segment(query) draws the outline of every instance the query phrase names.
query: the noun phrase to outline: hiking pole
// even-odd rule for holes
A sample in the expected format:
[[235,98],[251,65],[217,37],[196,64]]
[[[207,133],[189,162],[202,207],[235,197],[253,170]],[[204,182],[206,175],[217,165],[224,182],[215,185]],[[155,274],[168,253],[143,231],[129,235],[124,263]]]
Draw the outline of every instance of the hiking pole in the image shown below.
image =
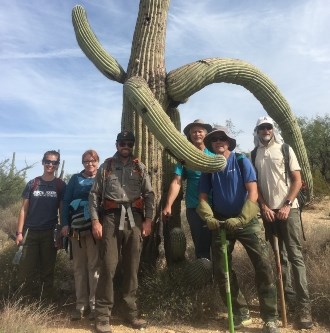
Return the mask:
[[225,279],[226,297],[227,305],[228,318],[229,330],[230,333],[234,333],[234,323],[233,318],[232,303],[231,296],[230,281],[229,272],[228,259],[227,246],[226,231],[224,227],[224,225],[225,221],[220,221],[219,226],[220,230],[221,246],[221,250],[223,254],[224,264],[223,262],[224,267]]
[[273,233],[272,237],[273,243],[273,247],[275,258],[277,274],[277,280],[280,297],[281,314],[282,324],[283,328],[287,327],[287,323],[286,306],[284,292],[282,274],[282,270],[281,266],[279,249],[278,238],[276,233]]

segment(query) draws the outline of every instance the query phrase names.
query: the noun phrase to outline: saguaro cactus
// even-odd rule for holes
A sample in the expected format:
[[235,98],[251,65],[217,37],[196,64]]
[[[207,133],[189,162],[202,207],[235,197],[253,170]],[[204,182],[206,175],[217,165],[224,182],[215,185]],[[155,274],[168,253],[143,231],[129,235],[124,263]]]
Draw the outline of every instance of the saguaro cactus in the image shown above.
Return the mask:
[[[215,58],[200,60],[174,70],[167,74],[165,64],[165,43],[167,16],[170,0],[140,0],[139,10],[132,44],[130,60],[126,72],[121,66],[102,46],[89,26],[85,11],[80,5],[73,8],[73,23],[78,43],[85,54],[106,77],[124,85],[122,121],[121,128],[133,130],[136,136],[135,155],[145,163],[148,169],[156,195],[157,205],[161,205],[163,193],[167,191],[173,170],[173,164],[177,159],[192,169],[207,171],[212,171],[226,167],[226,162],[222,157],[213,158],[207,157],[186,141],[180,133],[180,116],[177,107],[182,103],[186,102],[189,97],[209,84],[223,82],[241,85],[250,91],[260,102],[266,111],[279,125],[286,141],[292,145],[295,150],[302,169],[303,177],[308,186],[310,197],[313,192],[313,184],[306,152],[300,130],[287,102],[280,92],[270,79],[253,66],[240,60]],[[174,213],[174,226],[180,226],[180,213]]]

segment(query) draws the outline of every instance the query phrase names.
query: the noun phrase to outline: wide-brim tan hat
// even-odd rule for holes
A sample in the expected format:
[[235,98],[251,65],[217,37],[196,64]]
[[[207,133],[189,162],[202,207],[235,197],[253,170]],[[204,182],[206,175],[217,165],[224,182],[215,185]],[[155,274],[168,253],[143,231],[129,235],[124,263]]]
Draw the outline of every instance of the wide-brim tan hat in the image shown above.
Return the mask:
[[185,127],[183,131],[185,135],[189,138],[190,133],[189,133],[191,128],[195,126],[200,126],[206,129],[207,133],[208,133],[212,130],[212,126],[211,125],[206,123],[202,120],[200,119],[196,119],[194,122],[190,123]]
[[235,149],[236,145],[236,140],[232,137],[234,136],[230,133],[229,129],[223,126],[216,126],[205,136],[204,141],[204,143],[206,147],[209,151],[214,152],[212,148],[211,140],[212,138],[213,137],[220,133],[224,134],[228,139],[229,143],[229,148],[227,148],[231,151]]

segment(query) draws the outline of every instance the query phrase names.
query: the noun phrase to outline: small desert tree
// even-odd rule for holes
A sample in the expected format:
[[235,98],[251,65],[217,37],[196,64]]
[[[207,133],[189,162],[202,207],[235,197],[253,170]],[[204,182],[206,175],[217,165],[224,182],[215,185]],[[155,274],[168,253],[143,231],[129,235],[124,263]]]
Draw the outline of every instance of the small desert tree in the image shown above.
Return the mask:
[[27,170],[33,166],[27,166],[21,170],[17,170],[15,164],[15,153],[14,153],[11,161],[8,159],[0,162],[0,207],[5,208],[12,204],[16,203],[20,198],[25,185],[26,184],[25,179]]

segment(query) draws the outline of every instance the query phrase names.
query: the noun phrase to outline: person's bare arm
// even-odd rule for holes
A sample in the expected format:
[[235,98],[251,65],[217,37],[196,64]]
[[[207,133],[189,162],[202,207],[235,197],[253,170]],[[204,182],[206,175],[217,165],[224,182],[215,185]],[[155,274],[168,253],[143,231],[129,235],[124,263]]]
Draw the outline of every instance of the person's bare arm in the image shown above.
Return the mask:
[[258,196],[257,183],[255,182],[247,182],[249,183],[245,183],[245,187],[248,193],[247,199],[251,201],[256,203],[257,202]]
[[173,203],[177,197],[180,191],[180,189],[182,185],[182,177],[178,175],[175,175],[170,185],[168,193],[167,198],[166,204],[163,210],[163,215],[166,216],[170,216],[171,214],[171,208]]
[[[291,182],[291,184],[289,190],[288,197],[287,195],[286,200],[290,200],[292,203],[297,196],[302,185],[300,170],[290,171],[291,177],[290,176]],[[291,205],[284,205],[284,206],[280,208],[276,215],[276,217],[280,220],[287,220],[289,214],[291,209]]]
[[276,218],[275,213],[272,209],[269,208],[264,198],[263,197],[260,189],[258,185],[258,201],[260,209],[261,214],[264,220],[265,220],[268,222],[274,222]]
[[29,199],[23,199],[19,214],[18,218],[17,227],[16,243],[18,246],[20,242],[21,243],[23,239],[23,229],[25,220],[28,212],[29,206]]

